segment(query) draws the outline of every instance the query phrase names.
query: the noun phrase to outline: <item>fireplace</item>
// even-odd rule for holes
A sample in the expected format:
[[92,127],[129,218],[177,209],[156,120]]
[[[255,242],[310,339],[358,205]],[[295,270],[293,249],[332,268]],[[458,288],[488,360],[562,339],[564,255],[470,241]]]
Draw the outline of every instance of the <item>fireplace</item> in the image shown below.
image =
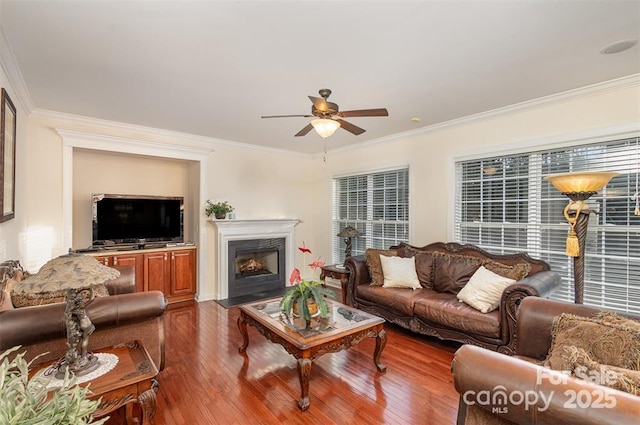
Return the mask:
[[[232,220],[210,220],[216,228],[217,250],[216,266],[217,272],[216,299],[220,300],[245,294],[267,291],[273,285],[277,285],[270,280],[278,276],[279,281],[277,289],[287,285],[287,278],[294,266],[295,245],[294,227],[300,221],[296,219],[236,219]],[[236,282],[238,277],[241,282]]]
[[285,238],[263,238],[233,241],[228,242],[228,297],[234,297],[283,288],[285,284]]

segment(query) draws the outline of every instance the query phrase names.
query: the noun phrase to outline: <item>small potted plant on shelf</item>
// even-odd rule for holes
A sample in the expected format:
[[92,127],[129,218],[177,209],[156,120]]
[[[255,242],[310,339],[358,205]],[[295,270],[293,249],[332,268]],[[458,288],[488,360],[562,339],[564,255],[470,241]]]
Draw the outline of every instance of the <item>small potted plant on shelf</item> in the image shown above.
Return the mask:
[[[311,280],[302,278],[299,269],[294,268],[290,277],[290,283],[295,284],[285,294],[280,303],[280,307],[283,313],[288,317],[292,315],[304,319],[307,329],[310,325],[312,317],[319,315],[325,319],[328,314],[328,305],[325,296],[335,297],[335,292],[323,287],[321,280]],[[298,248],[303,254],[304,262],[306,265],[306,253],[311,254],[311,250],[306,247],[303,241],[303,246]],[[317,260],[308,265],[312,270],[324,266],[323,262]]]
[[227,213],[234,211],[234,207],[230,205],[227,201],[225,201],[214,203],[210,200],[207,200],[205,210],[207,216],[214,215],[216,219],[224,219]]

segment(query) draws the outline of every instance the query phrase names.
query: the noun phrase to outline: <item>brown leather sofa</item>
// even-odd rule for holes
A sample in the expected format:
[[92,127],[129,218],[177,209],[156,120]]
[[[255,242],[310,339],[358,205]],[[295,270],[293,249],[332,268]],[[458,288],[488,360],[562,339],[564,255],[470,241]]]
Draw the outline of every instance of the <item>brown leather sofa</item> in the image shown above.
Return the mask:
[[[156,365],[161,371],[164,367],[164,329],[163,318],[167,304],[162,291],[136,292],[134,270],[132,266],[113,266],[121,272],[118,278],[105,282],[110,296],[96,298],[87,306],[86,310],[96,329],[89,339],[89,349],[94,350],[135,340],[141,341]],[[26,350],[27,361],[42,353],[48,353],[37,359],[36,363],[59,359],[64,356],[66,349],[66,328],[64,319],[65,303],[54,303],[44,305],[15,308],[11,306],[0,312],[0,353],[11,347],[21,345],[21,352]],[[5,270],[8,275],[12,272]]]
[[[522,302],[517,314],[518,339],[514,356],[507,356],[477,347],[464,345],[455,353],[452,365],[452,372],[456,389],[460,394],[460,400],[457,425],[515,424],[584,425],[606,424],[627,425],[640,423],[640,397],[571,376],[564,376],[540,365],[547,356],[551,346],[551,331],[553,319],[562,313],[571,313],[578,316],[589,317],[601,311],[588,306],[527,296]],[[502,399],[497,393],[506,394]],[[527,397],[523,400],[520,395]]]
[[[466,262],[472,261],[476,264],[486,264],[489,260],[509,267],[526,266],[529,275],[510,285],[504,290],[498,309],[487,313],[483,313],[458,300],[455,295],[462,287],[457,287],[455,291],[438,292],[435,283],[431,289],[423,287],[419,289],[389,288],[370,285],[372,279],[364,256],[354,256],[346,259],[345,266],[350,272],[345,297],[347,304],[384,318],[388,321],[418,333],[480,346],[508,354],[512,354],[516,336],[516,310],[521,300],[528,296],[546,297],[558,288],[561,282],[558,275],[550,271],[547,263],[530,257],[526,254],[498,255],[492,254],[472,245],[437,242],[420,248],[405,243],[391,248],[401,257],[415,256],[418,275],[428,272],[433,279],[455,279],[451,286],[459,285],[464,279],[456,278],[456,264],[465,262],[465,273],[469,271]],[[436,256],[447,261],[435,260]],[[422,270],[431,267],[429,271]]]

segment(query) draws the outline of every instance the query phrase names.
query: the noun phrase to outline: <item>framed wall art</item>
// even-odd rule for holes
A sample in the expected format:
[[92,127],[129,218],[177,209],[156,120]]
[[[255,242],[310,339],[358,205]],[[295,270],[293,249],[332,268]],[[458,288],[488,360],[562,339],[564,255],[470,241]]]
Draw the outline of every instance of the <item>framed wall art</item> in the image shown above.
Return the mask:
[[16,109],[8,94],[4,88],[2,88],[1,97],[0,122],[0,223],[14,218],[15,214],[15,190],[16,150]]

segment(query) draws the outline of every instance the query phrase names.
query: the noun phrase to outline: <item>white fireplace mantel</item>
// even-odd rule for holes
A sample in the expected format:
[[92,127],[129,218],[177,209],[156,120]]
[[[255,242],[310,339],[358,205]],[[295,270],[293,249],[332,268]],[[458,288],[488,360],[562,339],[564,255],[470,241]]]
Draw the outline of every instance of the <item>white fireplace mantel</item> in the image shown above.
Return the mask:
[[217,230],[217,262],[216,266],[218,281],[216,295],[216,299],[228,299],[228,246],[230,241],[266,238],[284,238],[286,250],[285,259],[285,270],[292,270],[294,262],[295,246],[294,227],[301,220],[295,219],[227,219],[223,220],[211,219],[210,220]]

